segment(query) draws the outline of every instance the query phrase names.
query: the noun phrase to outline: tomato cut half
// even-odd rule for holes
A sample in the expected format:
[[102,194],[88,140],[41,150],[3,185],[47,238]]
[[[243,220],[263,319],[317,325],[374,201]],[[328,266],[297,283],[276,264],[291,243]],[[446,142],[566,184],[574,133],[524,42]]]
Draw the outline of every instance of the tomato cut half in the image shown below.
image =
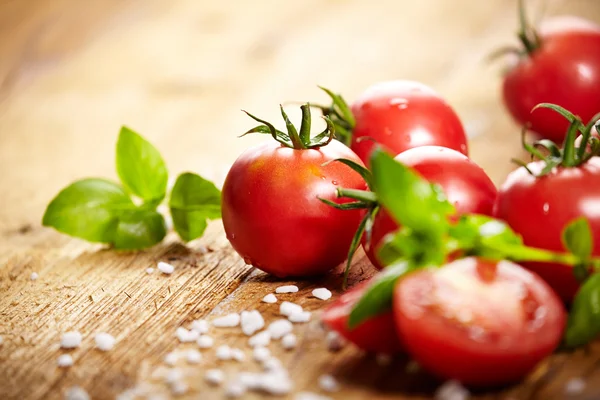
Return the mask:
[[475,258],[465,258],[451,263],[441,268],[418,271],[402,279],[397,285],[394,295],[394,312],[398,329],[408,352],[426,369],[441,378],[457,380],[467,385],[478,386],[500,385],[514,382],[524,377],[543,359],[552,353],[560,341],[565,325],[565,310],[560,300],[546,283],[536,275],[513,263],[506,261],[487,261]]

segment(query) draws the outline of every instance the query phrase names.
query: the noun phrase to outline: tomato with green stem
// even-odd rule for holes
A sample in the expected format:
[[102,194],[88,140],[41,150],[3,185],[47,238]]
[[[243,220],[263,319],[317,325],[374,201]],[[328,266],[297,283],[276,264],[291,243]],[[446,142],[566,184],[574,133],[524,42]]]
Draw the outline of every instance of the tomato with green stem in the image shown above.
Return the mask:
[[[248,264],[279,277],[316,275],[324,273],[341,263],[346,257],[354,232],[358,228],[362,211],[348,204],[348,199],[337,199],[336,188],[340,186],[356,189],[366,189],[366,183],[359,174],[341,163],[325,163],[337,158],[346,158],[361,164],[360,159],[348,148],[333,138],[334,127],[326,117],[327,129],[313,139],[310,135],[310,109],[308,104],[302,106],[302,124],[298,132],[281,107],[281,112],[286,123],[287,133],[277,130],[272,124],[247,114],[262,124],[247,132],[267,133],[275,139],[258,145],[247,150],[236,160],[227,175],[222,192],[222,219],[227,237],[232,246]],[[329,199],[350,209],[343,211],[328,207],[319,198]]]

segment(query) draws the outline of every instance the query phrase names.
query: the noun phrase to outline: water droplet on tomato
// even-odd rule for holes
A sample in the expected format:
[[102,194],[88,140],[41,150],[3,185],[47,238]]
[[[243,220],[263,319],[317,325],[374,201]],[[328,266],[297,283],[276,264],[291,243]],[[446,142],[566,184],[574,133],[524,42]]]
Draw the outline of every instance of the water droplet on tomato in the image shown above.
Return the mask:
[[390,105],[395,106],[400,109],[406,109],[408,106],[408,100],[404,98],[392,98],[390,101]]
[[384,130],[384,134],[388,135],[389,137],[392,133],[392,131],[389,127],[385,127]]
[[485,331],[482,327],[478,326],[471,326],[469,330],[469,337],[474,340],[479,341],[484,341],[486,332]]
[[235,239],[235,235],[233,232],[230,236],[230,239]]
[[338,185],[338,182],[336,180],[332,180],[332,184],[334,185]]
[[544,203],[543,205],[543,209],[544,215],[548,215],[550,206],[549,207],[549,203]]

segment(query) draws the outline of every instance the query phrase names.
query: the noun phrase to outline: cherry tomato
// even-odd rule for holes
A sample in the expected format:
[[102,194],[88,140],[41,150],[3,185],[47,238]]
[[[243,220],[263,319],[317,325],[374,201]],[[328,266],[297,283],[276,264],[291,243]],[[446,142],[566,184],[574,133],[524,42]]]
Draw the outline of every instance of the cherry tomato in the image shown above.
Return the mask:
[[321,317],[324,324],[361,349],[369,352],[391,354],[401,352],[403,347],[397,333],[393,315],[391,310],[376,316],[365,321],[350,331],[348,327],[349,314],[354,306],[361,297],[368,286],[368,282],[365,282],[345,293],[332,304],[326,308]]
[[234,248],[248,264],[279,277],[315,275],[325,273],[345,260],[353,236],[361,220],[361,210],[338,210],[321,202],[318,197],[339,203],[347,202],[336,198],[336,187],[364,190],[367,186],[360,175],[341,163],[322,164],[337,158],[345,158],[361,163],[360,159],[347,147],[334,139],[329,145],[314,149],[296,149],[283,146],[274,141],[265,142],[244,152],[234,163],[226,178],[222,193],[222,219],[227,237]]
[[352,142],[351,147],[367,165],[370,154],[376,142],[395,155],[414,147],[429,145],[436,145],[450,148],[467,155],[467,141],[464,130],[459,118],[452,108],[432,89],[425,85],[417,82],[400,80],[378,83],[368,88],[354,103],[351,108],[356,122],[352,134]]
[[[497,192],[493,183],[481,167],[476,164],[463,154],[451,149],[437,146],[424,146],[407,150],[395,157],[396,160],[415,169],[422,177],[441,186],[450,202],[455,206],[458,214],[471,213],[486,215],[492,215]],[[376,217],[372,227],[371,246],[366,246],[365,250],[370,261],[378,268],[383,268],[376,256],[376,252],[382,239],[388,234],[398,229],[398,226],[385,211],[381,210]]]
[[[574,219],[583,216],[589,220],[594,240],[593,254],[600,257],[600,222],[600,157],[594,157],[577,168],[558,167],[547,175],[539,178],[534,177],[521,167],[511,173],[499,190],[495,212],[495,216],[507,222],[511,228],[521,235],[526,245],[560,252],[566,251],[561,240],[561,235],[565,226]],[[564,301],[571,302],[579,287],[570,267],[559,264],[545,263],[524,263],[523,265],[537,273],[548,282]],[[528,168],[537,175],[546,164],[542,160],[528,164]]]
[[566,320],[564,307],[548,285],[536,275],[517,265],[507,261],[492,262],[474,258],[464,258],[437,269],[420,270],[401,279],[395,289],[393,306],[398,330],[409,354],[428,371],[444,379],[455,379],[470,386],[485,386],[507,384],[523,378],[543,359],[552,353],[561,340]]
[[550,21],[540,28],[539,43],[533,43],[534,47],[511,68],[504,78],[503,87],[503,97],[506,107],[519,124],[531,123],[530,129],[542,137],[561,143],[564,139],[567,131],[568,123],[564,118],[548,109],[538,109],[531,113],[533,107],[540,103],[552,103],[562,106],[580,117],[584,121],[590,120],[594,114],[600,111],[600,26],[577,18],[562,17]]

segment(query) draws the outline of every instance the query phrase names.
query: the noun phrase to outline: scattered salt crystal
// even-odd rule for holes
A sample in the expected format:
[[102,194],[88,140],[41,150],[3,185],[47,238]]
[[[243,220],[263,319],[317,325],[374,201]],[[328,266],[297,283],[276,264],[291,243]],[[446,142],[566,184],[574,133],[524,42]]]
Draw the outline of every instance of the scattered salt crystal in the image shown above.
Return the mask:
[[280,360],[274,357],[269,358],[263,362],[263,368],[268,371],[278,370],[282,370],[282,365],[280,361]]
[[253,358],[255,361],[262,362],[266,361],[271,355],[271,353],[269,349],[265,347],[255,347],[253,351]]
[[216,353],[215,354],[217,358],[217,359],[225,361],[227,360],[231,360],[233,356],[232,357],[232,352],[230,347],[226,345],[221,345],[216,349]]
[[223,371],[219,369],[209,369],[211,370],[207,370],[204,377],[207,382],[212,385],[219,385],[223,382],[225,377]]
[[311,312],[307,311],[301,311],[303,312],[295,313],[289,315],[288,319],[290,322],[297,323],[304,323],[310,321],[311,317]]
[[191,330],[194,331],[198,332],[200,334],[204,334],[208,333],[209,329],[209,325],[207,321],[202,319],[200,320],[196,320],[192,321],[191,326]]
[[172,384],[176,382],[181,380],[183,377],[183,373],[181,369],[177,368],[174,368],[169,370],[166,374],[164,378],[166,383],[168,384]]
[[292,333],[289,333],[282,337],[282,345],[284,349],[289,350],[295,348],[297,344],[297,340],[296,336]]
[[242,372],[237,375],[236,380],[238,382],[248,389],[255,390],[260,388],[262,384],[262,374],[258,373],[246,372]]
[[576,395],[580,394],[585,390],[586,384],[585,380],[581,378],[571,378],[565,385],[565,386],[564,390],[567,395]]
[[152,274],[154,272],[154,268],[150,267],[145,270],[147,274]]
[[270,304],[276,303],[277,301],[277,299],[275,295],[271,293],[263,297],[262,302]]
[[107,333],[101,332],[102,333],[97,333],[95,336],[95,340],[96,346],[97,348],[103,351],[108,351],[112,349],[114,347],[116,340],[113,336]]
[[191,349],[186,352],[186,359],[188,363],[193,364],[197,364],[201,362],[202,358],[202,354],[198,351],[194,349]]
[[273,322],[268,326],[267,330],[273,339],[279,339],[291,332],[293,328],[292,323],[284,319],[280,319]]
[[176,381],[171,384],[171,391],[173,395],[178,396],[184,395],[189,390],[188,385],[184,382],[180,381]]
[[212,337],[205,335],[201,335],[197,340],[197,344],[200,348],[204,349],[212,347],[214,343],[214,341]]
[[335,392],[339,390],[339,385],[336,379],[331,375],[326,374],[320,376],[318,382],[321,389],[326,392]]
[[256,310],[250,311],[242,311],[240,320],[242,332],[246,335],[249,336],[260,330],[265,326],[265,322],[260,312]]
[[37,272],[32,272],[30,276],[30,280],[34,281],[38,279],[39,277],[39,276]]
[[287,293],[294,293],[298,292],[299,288],[295,285],[284,285],[286,286],[281,286],[276,288],[276,293],[280,294]]
[[294,396],[294,400],[332,400],[332,398],[327,396],[325,396],[310,392],[299,392]]
[[193,342],[197,340],[199,336],[199,332],[192,330],[187,330],[186,328],[182,327],[178,327],[176,331],[176,335],[178,339],[181,343],[186,343]]
[[269,345],[271,338],[270,332],[266,330],[261,332],[260,332],[251,337],[248,342],[251,347],[264,347]]
[[246,393],[246,388],[241,382],[233,381],[228,384],[225,390],[225,392],[226,396],[232,398],[236,398],[240,397]]
[[62,354],[64,355],[60,355],[57,360],[57,365],[60,367],[69,367],[73,365],[73,359],[71,355],[67,354]]
[[376,354],[376,361],[378,365],[382,366],[386,366],[392,363],[392,358],[389,354],[379,353],[380,354]]
[[70,332],[66,332],[62,335],[61,342],[61,347],[67,349],[76,348],[80,346],[82,340],[82,336],[79,332],[75,331],[68,331]]
[[160,261],[157,266],[158,270],[164,274],[172,274],[174,271],[174,267],[173,265]]
[[469,391],[461,385],[459,381],[453,380],[449,380],[439,387],[435,393],[435,400],[465,400],[469,399],[470,395]]
[[293,314],[296,313],[301,313],[303,310],[301,306],[297,304],[287,301],[285,301],[280,304],[280,314],[288,317]]
[[344,346],[345,342],[344,340],[337,332],[333,331],[329,331],[326,336],[326,341],[328,350],[333,351],[338,351]]
[[329,300],[332,296],[332,295],[331,291],[325,288],[317,288],[312,291],[312,295],[317,298],[321,300]]
[[245,356],[244,352],[240,349],[236,348],[232,348],[231,351],[231,358],[236,361],[241,362],[245,360]]
[[70,388],[65,392],[65,400],[90,400],[90,397],[88,393],[82,388],[78,386],[74,386]]
[[232,313],[221,317],[219,317],[212,321],[212,325],[216,327],[222,328],[223,327],[235,327],[239,325],[241,319],[239,314],[235,313]]
[[171,352],[166,354],[163,360],[166,364],[172,366],[176,364],[178,360],[178,354],[174,352]]
[[268,373],[262,376],[261,389],[266,392],[273,395],[283,395],[287,394],[291,391],[293,386],[291,381],[287,375],[278,372],[274,373]]

